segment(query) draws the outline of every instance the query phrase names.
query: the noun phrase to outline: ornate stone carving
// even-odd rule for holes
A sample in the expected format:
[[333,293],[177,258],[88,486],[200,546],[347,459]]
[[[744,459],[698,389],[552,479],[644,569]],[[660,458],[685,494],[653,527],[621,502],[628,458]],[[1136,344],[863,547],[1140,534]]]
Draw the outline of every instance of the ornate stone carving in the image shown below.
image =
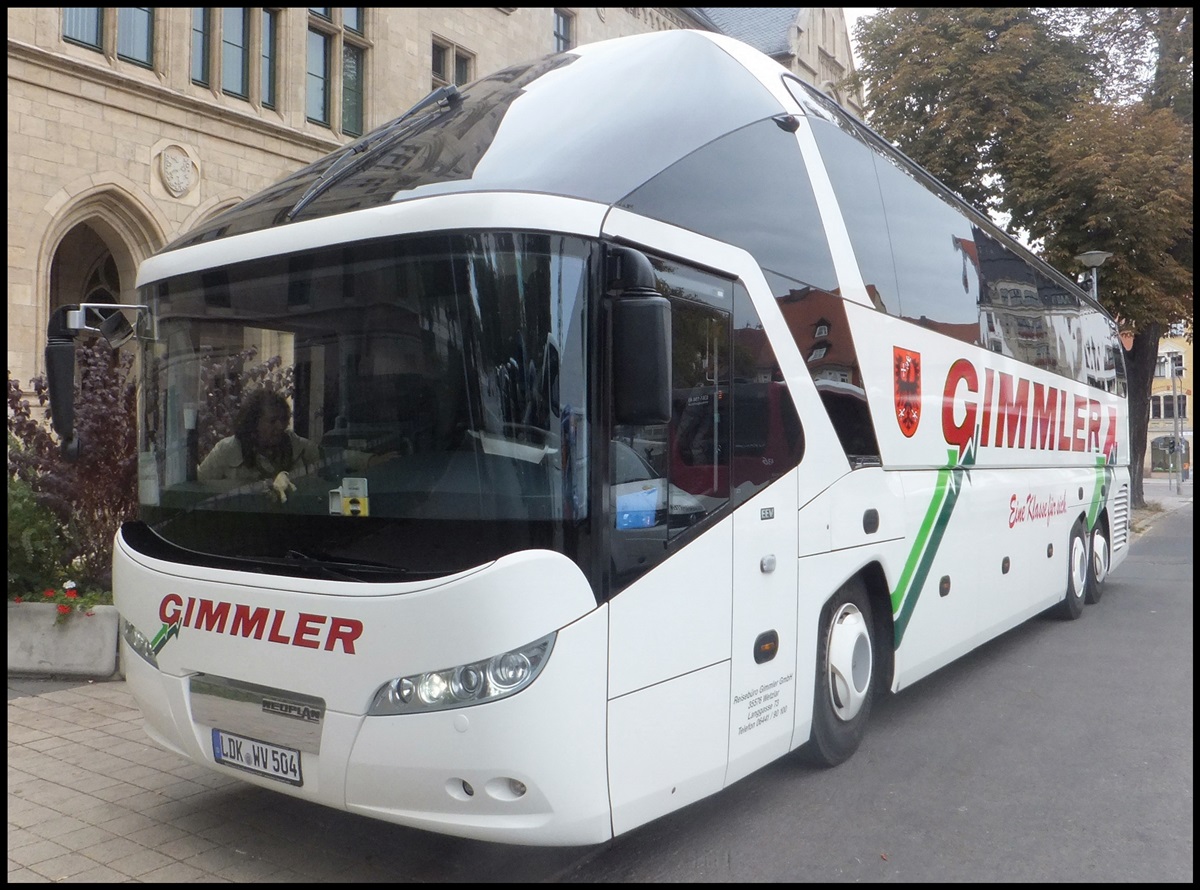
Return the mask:
[[184,149],[176,145],[169,145],[160,154],[159,171],[163,184],[169,193],[176,198],[182,198],[193,189],[197,181],[197,172],[195,164]]

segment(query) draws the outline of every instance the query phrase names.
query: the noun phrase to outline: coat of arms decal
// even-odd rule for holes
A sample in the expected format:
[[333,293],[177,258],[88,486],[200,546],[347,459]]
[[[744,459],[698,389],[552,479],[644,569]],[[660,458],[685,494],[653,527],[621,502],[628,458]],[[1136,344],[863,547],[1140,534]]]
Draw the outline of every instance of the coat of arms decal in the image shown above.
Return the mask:
[[920,353],[894,345],[894,391],[896,415],[899,426],[905,437],[911,438],[915,433],[919,424],[921,408],[921,384]]

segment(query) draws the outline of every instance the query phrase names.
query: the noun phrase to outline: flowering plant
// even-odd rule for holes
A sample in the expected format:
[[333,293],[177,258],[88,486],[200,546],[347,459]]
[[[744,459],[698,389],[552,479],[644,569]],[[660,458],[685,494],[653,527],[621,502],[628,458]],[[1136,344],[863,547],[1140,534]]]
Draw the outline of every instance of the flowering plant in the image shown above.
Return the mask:
[[16,603],[31,602],[39,602],[53,604],[57,607],[56,623],[63,623],[74,611],[91,618],[95,613],[94,608],[98,605],[111,603],[111,594],[106,591],[91,590],[87,591],[80,591],[74,581],[67,581],[57,588],[47,588],[40,593],[28,596],[18,594],[10,597],[11,601]]

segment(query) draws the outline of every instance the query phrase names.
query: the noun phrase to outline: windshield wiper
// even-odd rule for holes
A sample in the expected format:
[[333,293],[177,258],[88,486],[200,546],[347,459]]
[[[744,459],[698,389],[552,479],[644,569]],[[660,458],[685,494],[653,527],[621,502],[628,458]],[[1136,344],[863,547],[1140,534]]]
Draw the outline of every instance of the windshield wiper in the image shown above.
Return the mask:
[[236,557],[238,562],[268,566],[288,567],[331,579],[360,581],[411,580],[412,574],[409,570],[381,563],[368,563],[343,561],[326,554],[309,555],[294,549],[289,549],[284,557]]

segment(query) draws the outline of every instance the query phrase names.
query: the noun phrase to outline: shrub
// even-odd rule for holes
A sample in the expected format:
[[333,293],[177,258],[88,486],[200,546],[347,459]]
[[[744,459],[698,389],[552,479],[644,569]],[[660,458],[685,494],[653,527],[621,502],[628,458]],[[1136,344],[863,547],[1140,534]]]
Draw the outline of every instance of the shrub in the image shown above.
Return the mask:
[[[8,380],[9,479],[19,481],[29,488],[37,505],[50,511],[63,531],[64,553],[58,576],[37,582],[37,590],[61,581],[68,572],[82,588],[110,590],[113,537],[120,523],[135,516],[137,505],[136,387],[132,372],[133,358],[127,353],[115,352],[102,341],[76,346],[76,366],[80,382],[75,392],[75,430],[82,446],[79,459],[71,463],[61,456],[57,438],[50,430],[47,386],[43,376],[30,381],[30,390],[37,403],[34,407],[11,375]],[[10,495],[10,560],[12,552]]]
[[[8,480],[8,550],[7,581],[9,598],[19,597],[49,585],[53,586],[63,579],[67,548],[64,537],[65,530],[51,511],[37,502],[29,484],[11,475]],[[9,439],[10,462],[14,450],[19,447],[10,434]]]

